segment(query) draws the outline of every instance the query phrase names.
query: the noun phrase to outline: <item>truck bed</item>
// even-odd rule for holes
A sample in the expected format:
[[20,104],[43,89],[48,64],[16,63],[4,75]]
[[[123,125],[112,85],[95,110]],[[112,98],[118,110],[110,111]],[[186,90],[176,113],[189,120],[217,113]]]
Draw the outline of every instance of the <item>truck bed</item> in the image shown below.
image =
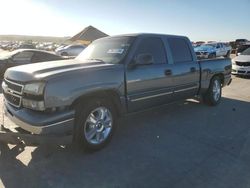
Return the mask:
[[[225,77],[223,82],[223,86],[228,85],[231,79],[231,69],[232,65],[231,60],[230,58],[215,58],[217,59],[212,59],[202,60],[198,61],[200,65],[200,73],[201,71],[200,78],[200,85],[201,83],[200,89],[200,93],[203,93],[209,87],[209,83],[214,74],[218,74]],[[212,67],[211,65],[212,63]]]

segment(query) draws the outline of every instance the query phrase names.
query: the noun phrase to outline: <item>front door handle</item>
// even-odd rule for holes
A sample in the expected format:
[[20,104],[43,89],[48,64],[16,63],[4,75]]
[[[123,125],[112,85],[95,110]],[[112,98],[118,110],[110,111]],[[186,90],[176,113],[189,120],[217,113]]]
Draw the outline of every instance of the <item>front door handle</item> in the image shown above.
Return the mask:
[[190,70],[190,72],[195,72],[196,70],[196,68],[195,67],[191,67]]
[[166,69],[168,70],[165,70],[165,74],[166,76],[171,75],[172,75],[172,71],[170,69]]

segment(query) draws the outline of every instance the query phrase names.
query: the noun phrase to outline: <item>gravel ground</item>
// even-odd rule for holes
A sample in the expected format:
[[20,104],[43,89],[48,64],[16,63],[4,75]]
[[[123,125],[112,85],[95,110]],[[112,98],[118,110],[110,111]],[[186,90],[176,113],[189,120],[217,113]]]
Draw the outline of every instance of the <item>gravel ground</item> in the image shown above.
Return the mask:
[[0,187],[117,187],[161,187],[182,188],[207,187],[244,188],[250,187],[250,121],[249,117],[250,101],[250,79],[234,77],[231,85],[223,89],[223,97],[220,105],[216,107],[209,107],[194,100],[188,100],[157,109],[151,110],[121,119],[118,129],[111,143],[101,151],[93,153],[87,153],[74,150],[69,147],[62,147],[51,145],[35,147],[25,147],[2,144],[0,146]]

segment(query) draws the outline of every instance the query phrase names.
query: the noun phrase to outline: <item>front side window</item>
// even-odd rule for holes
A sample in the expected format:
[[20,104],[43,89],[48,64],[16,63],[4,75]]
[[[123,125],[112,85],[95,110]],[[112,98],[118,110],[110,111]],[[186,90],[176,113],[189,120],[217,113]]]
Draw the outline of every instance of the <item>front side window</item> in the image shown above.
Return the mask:
[[100,60],[106,63],[108,63],[117,64],[121,62],[128,52],[129,48],[131,45],[133,41],[134,37],[110,37],[112,38],[108,38],[100,39],[92,43],[79,54],[76,59],[84,61],[87,60]]
[[192,61],[192,55],[190,51],[189,47],[186,41],[186,40],[179,38],[170,38],[168,39],[169,45],[171,50],[174,63],[177,63],[188,62]]
[[161,39],[156,37],[149,37],[151,38],[146,38],[142,40],[136,52],[136,55],[143,54],[148,54],[152,55],[153,59],[155,64],[159,64],[166,63],[167,61],[165,52],[165,48],[163,43]]

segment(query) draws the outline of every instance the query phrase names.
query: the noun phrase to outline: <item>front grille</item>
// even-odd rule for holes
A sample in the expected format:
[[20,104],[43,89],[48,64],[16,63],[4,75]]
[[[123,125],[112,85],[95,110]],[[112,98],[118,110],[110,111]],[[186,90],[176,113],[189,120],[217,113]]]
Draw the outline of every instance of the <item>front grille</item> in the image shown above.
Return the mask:
[[4,92],[4,96],[7,101],[12,105],[16,107],[20,107],[21,105],[21,96],[10,94],[12,93],[8,93]]
[[246,66],[244,67],[249,66],[250,66],[250,62],[240,62],[236,61],[236,63],[235,61],[236,65],[241,66]]
[[13,90],[15,93],[22,94],[23,89],[23,85],[16,83],[13,82],[5,79],[6,80],[4,80],[6,85],[7,85],[9,89]]
[[205,52],[195,52],[197,56],[198,55],[207,55],[209,53]]
[[21,107],[22,98],[23,88],[24,86],[18,83],[13,82],[5,79],[4,82],[3,93],[5,98],[7,102],[13,106],[17,107]]
[[246,73],[246,71],[240,71],[239,69],[238,73]]

